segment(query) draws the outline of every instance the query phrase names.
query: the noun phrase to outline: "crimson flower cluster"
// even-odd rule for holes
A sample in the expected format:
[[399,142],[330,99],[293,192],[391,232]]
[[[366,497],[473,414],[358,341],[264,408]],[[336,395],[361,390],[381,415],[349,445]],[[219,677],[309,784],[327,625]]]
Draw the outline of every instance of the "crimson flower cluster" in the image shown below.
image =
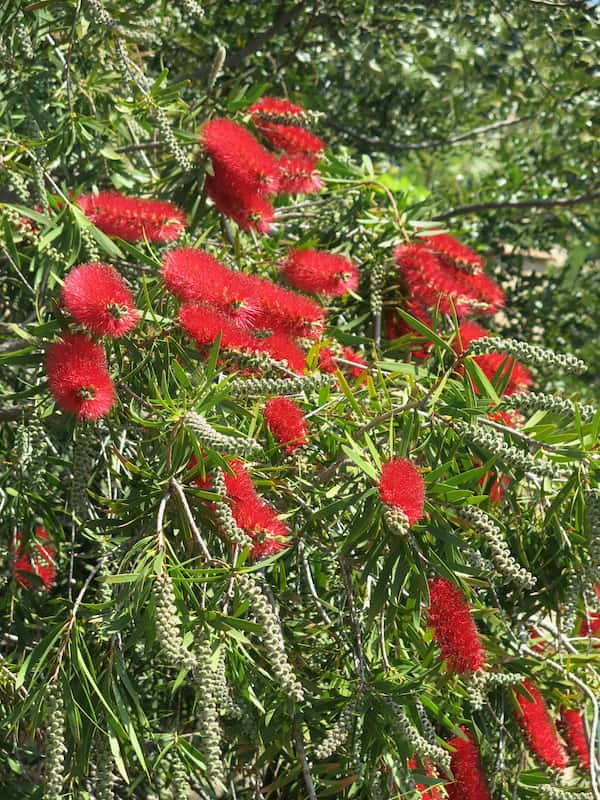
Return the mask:
[[[288,547],[290,543],[290,532],[285,522],[280,518],[276,509],[261,498],[245,465],[240,459],[233,459],[227,463],[230,471],[223,470],[223,474],[227,497],[231,505],[232,515],[238,527],[246,533],[252,541],[251,555],[254,561],[270,556]],[[198,477],[194,481],[200,489],[212,489],[212,480]],[[197,465],[197,460],[193,455],[187,467],[192,468]]]
[[[302,108],[286,101],[267,97],[252,105],[248,110],[259,133],[272,149],[279,151],[279,156],[263,147],[247,128],[231,120],[218,118],[205,123],[200,134],[200,142],[212,165],[212,174],[207,177],[206,185],[208,195],[220,212],[234,220],[243,229],[267,234],[276,216],[270,199],[277,194],[314,193],[320,191],[322,185],[317,168],[319,156],[325,148],[323,142],[300,124],[303,112]],[[290,121],[294,124],[285,124],[280,121],[282,117]]]
[[429,581],[430,604],[427,623],[433,628],[434,638],[450,671],[465,675],[483,669],[485,654],[467,600],[461,591],[445,579],[438,577]]
[[95,194],[83,194],[75,201],[90,221],[108,236],[115,236],[129,242],[148,241],[157,245],[176,241],[185,229],[185,216],[182,210],[172,203],[167,201],[130,197],[114,191],[108,191]]
[[[416,788],[420,793],[421,800],[442,800],[442,796],[440,791],[436,786],[428,787],[424,784],[418,782],[415,784]],[[423,767],[425,775],[430,778],[436,778],[437,776],[435,771],[429,760],[425,760]],[[418,768],[418,764],[416,758],[410,758],[408,764],[408,766],[411,771],[416,771]]]
[[65,280],[61,298],[62,304],[75,320],[83,325],[94,335],[117,338],[129,332],[139,321],[140,313],[136,310],[133,297],[120,276],[112,267],[101,263],[90,263],[80,265],[69,272]]
[[551,768],[564,769],[568,763],[567,755],[557,733],[556,728],[550,716],[545,702],[541,694],[531,679],[525,679],[522,685],[531,697],[531,699],[522,693],[516,693],[516,698],[521,711],[517,717],[531,748],[538,758]]
[[26,549],[22,540],[22,532],[17,533],[16,542],[17,546],[13,566],[13,574],[16,581],[26,588],[32,587],[33,583],[30,576],[36,576],[41,582],[44,589],[48,590],[53,586],[56,578],[55,549],[49,542],[49,537],[44,527],[37,527],[35,533],[35,540],[30,548]]
[[342,295],[357,288],[359,281],[359,272],[355,265],[347,258],[343,256],[310,249],[303,250],[291,250],[280,266],[282,273],[289,284],[295,288],[311,293],[318,293],[332,297]]
[[447,742],[454,750],[451,756],[451,770],[454,777],[454,782],[445,785],[449,800],[491,800],[491,794],[487,780],[483,770],[478,747],[471,732],[464,727],[460,727],[462,732],[467,738],[456,736]]
[[274,397],[267,401],[264,411],[264,416],[267,426],[277,441],[283,448],[286,453],[292,454],[307,443],[308,433],[308,424],[300,408],[287,397]]
[[582,767],[587,770],[590,765],[590,756],[588,743],[582,714],[578,711],[574,709],[562,709],[560,719],[562,733],[568,744],[570,749],[578,758]]
[[413,524],[422,519],[423,515],[425,492],[423,476],[409,460],[402,458],[397,458],[385,463],[382,467],[379,485],[379,493],[381,501],[387,505],[399,510],[406,515],[409,525]]

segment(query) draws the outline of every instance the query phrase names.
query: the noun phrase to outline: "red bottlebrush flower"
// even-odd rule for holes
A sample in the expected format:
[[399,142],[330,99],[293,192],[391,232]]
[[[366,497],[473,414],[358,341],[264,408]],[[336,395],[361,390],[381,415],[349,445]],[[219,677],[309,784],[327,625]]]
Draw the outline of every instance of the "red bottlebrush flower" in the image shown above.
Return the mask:
[[219,192],[222,188],[223,178],[234,191],[234,196],[244,188],[258,194],[268,193],[276,188],[278,171],[277,161],[272,154],[265,150],[246,128],[228,119],[213,119],[204,125],[200,134],[200,139],[204,149],[211,159],[215,168],[215,176],[211,179],[209,192],[213,188],[218,174]]
[[244,274],[234,272],[223,265],[206,252],[184,248],[167,253],[163,261],[162,276],[169,290],[186,302],[201,301],[225,314],[231,321],[244,328],[251,327],[258,312],[259,302],[253,287]]
[[489,481],[490,483],[488,491],[488,496],[491,503],[496,504],[500,503],[503,499],[506,488],[510,485],[510,479],[505,475],[495,479],[492,471],[487,471],[479,480],[479,484],[484,490]]
[[[199,475],[193,479],[193,483],[201,490],[211,491],[213,488],[213,482],[210,476],[207,474],[203,477]],[[190,470],[194,469],[198,465],[198,461],[194,453],[190,458],[187,465],[187,469]]]
[[420,239],[423,244],[425,244],[439,256],[446,261],[455,266],[475,273],[482,272],[484,264],[483,259],[475,252],[449,234],[437,233],[433,233]]
[[472,734],[463,726],[461,731],[469,738],[454,737],[447,743],[456,750],[451,756],[451,770],[454,776],[454,782],[445,785],[449,800],[491,800],[491,794],[487,780],[483,770],[478,747],[474,740]]
[[382,468],[379,484],[379,494],[382,502],[402,511],[406,516],[410,525],[422,520],[425,494],[424,482],[421,474],[409,460],[402,458],[396,458],[384,464]]
[[256,340],[253,349],[259,352],[265,352],[277,361],[287,362],[287,365],[290,370],[300,375],[304,373],[306,366],[306,357],[302,350],[297,346],[293,340],[283,333],[276,332],[266,338]]
[[546,764],[550,767],[563,770],[568,764],[567,756],[550,716],[544,700],[532,680],[526,679],[522,684],[532,698],[531,700],[523,694],[516,692],[516,698],[520,709],[519,722],[524,731],[530,746],[534,753]]
[[244,230],[255,230],[264,234],[268,233],[275,219],[274,209],[268,201],[253,189],[245,184],[240,184],[234,189],[221,171],[216,170],[214,176],[208,176],[206,180],[207,193],[219,212],[232,219]]
[[357,268],[350,260],[343,256],[310,249],[289,251],[280,268],[288,283],[295,288],[314,293],[319,293],[329,296],[339,296],[357,288],[359,281],[359,273]]
[[441,651],[442,658],[447,663],[449,670],[463,675],[483,669],[484,661],[484,653],[476,626],[471,615],[470,607],[463,593],[448,581],[442,578],[436,578],[429,581],[430,601],[428,623],[433,629],[435,640]]
[[571,750],[578,758],[581,764],[585,769],[589,769],[590,763],[590,756],[589,747],[582,714],[578,711],[573,709],[563,709],[561,712],[561,728]]
[[325,150],[325,144],[320,137],[300,126],[276,123],[257,119],[255,123],[259,131],[272,147],[290,155],[319,155]]
[[284,521],[280,519],[276,511],[268,504],[261,500],[241,502],[233,506],[233,515],[237,525],[252,538],[251,556],[256,560],[270,556],[290,546],[290,533]]
[[295,403],[284,397],[276,397],[269,400],[266,404],[264,412],[265,420],[270,431],[278,442],[289,455],[295,451],[307,443],[308,426],[303,413]]
[[18,583],[27,588],[32,586],[32,581],[26,575],[35,575],[41,582],[44,589],[50,589],[54,584],[56,575],[55,550],[53,546],[48,544],[49,536],[43,527],[38,527],[35,532],[35,541],[31,549],[25,550],[22,544],[22,532],[17,532],[17,547],[13,569],[14,576]]
[[426,307],[438,307],[444,313],[449,313],[452,302],[458,315],[464,315],[474,310],[487,314],[492,314],[505,304],[502,290],[492,280],[482,273],[477,275],[468,274],[444,261],[422,244],[400,245],[396,248],[394,255],[400,271],[404,278],[413,300]]
[[285,333],[292,336],[315,339],[319,338],[324,328],[324,321],[325,313],[323,308],[313,300],[283,288],[267,280],[252,276],[246,276],[260,300],[259,312],[255,321],[255,327]]
[[227,496],[231,499],[234,504],[240,504],[257,501],[258,497],[254,483],[244,463],[239,459],[233,459],[228,462],[231,473],[224,470],[223,473]]
[[325,373],[332,374],[337,370],[337,364],[333,350],[330,348],[324,347],[319,352],[319,369]]
[[81,419],[94,420],[106,415],[115,402],[114,386],[107,370],[105,354],[101,346],[92,342],[82,335],[68,335],[50,346],[46,359],[46,368],[50,389],[57,403],[64,411],[75,414]]
[[80,264],[69,272],[65,280],[61,298],[64,306],[73,318],[97,335],[117,338],[129,332],[139,322],[140,314],[135,308],[133,297],[125,285],[120,275],[110,266],[99,263]]
[[301,116],[304,110],[302,107],[287,100],[268,96],[264,96],[258,101],[249,106],[247,110],[253,117],[261,118],[288,116],[292,117]]
[[285,194],[314,194],[320,192],[324,185],[317,169],[317,159],[313,157],[301,156],[284,156],[279,159],[278,193]]
[[[493,379],[499,369],[502,378],[510,374],[509,380],[503,394],[510,395],[527,388],[532,384],[533,378],[528,369],[515,359],[508,358],[499,353],[490,353],[474,357],[475,361],[489,380]],[[489,336],[490,332],[475,322],[463,322],[459,328],[459,334],[453,343],[454,350],[459,353],[467,349],[470,343],[476,339]],[[473,390],[477,391],[475,385]]]
[[[416,789],[420,792],[421,800],[443,800],[439,789],[435,786],[429,788],[425,785],[421,783],[416,783]],[[437,775],[430,762],[426,760],[423,766],[424,771],[426,776],[432,778],[436,778]],[[419,767],[416,758],[411,758],[408,763],[409,769],[413,771],[418,771]]]
[[353,363],[345,365],[353,378],[359,378],[364,374],[368,367],[368,363],[359,355],[355,351],[348,347],[342,347],[342,355],[345,360]]
[[236,325],[225,315],[202,304],[185,304],[181,306],[179,314],[179,323],[195,340],[199,348],[212,345],[220,334],[221,340],[221,348],[227,350],[240,350],[255,349],[255,345],[258,341],[243,329]]
[[178,207],[169,202],[125,196],[117,192],[101,192],[96,194],[81,195],[77,200],[77,204],[92,223],[109,236],[117,236],[126,241],[135,242],[147,239],[152,243],[165,243],[175,241],[185,229],[185,215]]

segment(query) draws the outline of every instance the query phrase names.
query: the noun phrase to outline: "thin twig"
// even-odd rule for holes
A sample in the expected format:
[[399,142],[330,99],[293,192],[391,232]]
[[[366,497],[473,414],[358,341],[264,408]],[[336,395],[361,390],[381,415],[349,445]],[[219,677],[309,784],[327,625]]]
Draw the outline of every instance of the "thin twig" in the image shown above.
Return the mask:
[[212,561],[212,557],[204,540],[195,522],[189,505],[181,484],[180,484],[175,478],[171,478],[170,487],[176,494],[181,504],[195,539],[205,557],[210,561]]
[[522,209],[566,207],[588,203],[600,198],[600,191],[594,190],[577,196],[562,198],[534,198],[516,201],[488,201],[454,207],[431,218],[436,221],[443,221],[453,217],[482,211],[500,209]]
[[309,800],[318,800],[305,751],[301,728],[298,719],[294,723],[294,737],[296,745],[296,749],[301,763],[304,780],[308,794]]

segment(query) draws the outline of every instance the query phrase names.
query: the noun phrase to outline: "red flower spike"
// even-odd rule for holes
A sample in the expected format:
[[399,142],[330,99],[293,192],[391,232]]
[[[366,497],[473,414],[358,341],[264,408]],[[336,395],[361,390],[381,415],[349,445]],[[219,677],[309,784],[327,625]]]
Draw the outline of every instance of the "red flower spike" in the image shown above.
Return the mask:
[[313,300],[283,288],[267,280],[252,276],[246,276],[260,300],[260,308],[255,323],[257,328],[281,332],[296,337],[318,339],[323,332],[325,313],[323,308]]
[[68,335],[51,345],[46,356],[46,369],[50,389],[59,407],[66,412],[76,414],[80,419],[95,420],[106,415],[115,402],[114,386],[107,370],[105,354],[101,346],[92,342],[82,335]]
[[422,520],[425,494],[424,482],[421,474],[409,460],[402,458],[396,458],[384,464],[382,468],[379,484],[379,493],[382,502],[402,511],[407,517],[410,525]]
[[359,272],[355,265],[350,260],[343,256],[310,249],[303,250],[291,250],[280,266],[282,273],[290,285],[305,292],[318,293],[333,297],[342,295],[358,287],[359,279]]
[[[581,636],[588,636],[600,639],[600,613],[592,612],[588,616],[583,618],[581,622],[579,634]],[[599,601],[600,599],[600,585],[596,585],[594,588]],[[596,644],[595,649],[600,648],[600,644]]]
[[470,607],[463,593],[448,581],[442,578],[437,578],[429,580],[430,602],[428,617],[428,625],[433,628],[434,638],[441,651],[442,658],[447,664],[449,671],[463,675],[481,670],[484,664],[484,653],[476,626],[471,615]]
[[461,727],[462,732],[469,738],[465,739],[456,736],[447,743],[456,750],[451,756],[451,770],[455,778],[454,782],[445,785],[449,800],[491,800],[491,794],[487,780],[483,770],[478,747],[472,735],[465,727]]
[[[228,119],[213,119],[204,125],[200,134],[200,141],[213,163],[215,174],[207,183],[211,198],[216,184],[218,192],[224,193],[223,183],[229,183],[229,193],[235,198],[239,192],[253,193],[258,195],[271,192],[276,188],[278,171],[277,161],[272,154],[265,150],[246,128]],[[241,205],[248,205],[245,201]]]
[[319,352],[319,369],[325,373],[332,374],[337,370],[337,364],[333,350],[330,348],[324,347]]
[[269,429],[277,441],[283,448],[287,454],[291,454],[307,443],[308,426],[303,413],[295,403],[284,397],[276,397],[269,400],[266,404],[264,412],[264,417]]
[[358,378],[362,376],[368,368],[368,364],[362,357],[349,347],[342,347],[342,357],[347,361],[353,363],[344,365],[348,370],[350,374],[353,378]]
[[185,302],[205,300],[206,287],[226,281],[231,274],[230,270],[205,251],[189,248],[180,248],[167,252],[164,257],[161,271],[164,283],[169,291]]
[[303,352],[290,337],[283,333],[276,332],[264,339],[257,339],[253,349],[259,352],[265,352],[273,358],[278,361],[286,362],[289,369],[294,372],[301,375],[304,373],[306,366],[306,358]]
[[257,340],[250,334],[236,325],[225,315],[202,304],[185,304],[180,307],[179,318],[180,324],[195,340],[199,348],[212,345],[220,334],[221,340],[221,348],[227,350],[248,350],[256,349]]
[[244,184],[239,184],[238,189],[233,189],[220,171],[213,176],[207,176],[206,183],[207,194],[213,202],[218,211],[236,222],[242,230],[255,230],[263,234],[268,234],[275,219],[274,209],[267,200],[255,191]]
[[150,242],[159,244],[176,241],[185,229],[185,216],[183,211],[170,202],[132,197],[128,197],[117,192],[101,192],[97,194],[81,195],[76,202],[88,219],[105,234],[119,237],[125,241],[136,242],[146,239]]
[[325,149],[325,144],[322,139],[315,134],[298,125],[289,125],[266,121],[256,120],[255,124],[262,135],[272,147],[290,155],[320,155]]
[[276,511],[269,505],[261,500],[233,504],[233,515],[237,525],[252,538],[251,556],[256,560],[270,556],[290,546],[290,533],[284,521],[280,519]]
[[[527,388],[532,384],[533,378],[529,370],[519,362],[500,353],[490,353],[474,357],[475,361],[489,380],[493,379],[498,370],[504,365],[501,372],[502,377],[511,374],[503,395],[510,395]],[[458,353],[466,350],[471,342],[480,338],[489,336],[491,332],[474,322],[464,322],[459,327],[458,337],[453,341],[453,348]],[[473,386],[475,393],[478,389]]]
[[453,304],[457,314],[461,316],[475,310],[487,314],[492,314],[505,304],[502,290],[492,280],[482,273],[478,275],[470,275],[445,262],[423,244],[399,245],[394,252],[395,260],[406,283],[413,300],[423,306],[433,308],[438,307],[442,313],[449,313]]
[[572,709],[563,709],[561,712],[561,729],[570,749],[578,758],[581,764],[585,769],[589,769],[590,763],[590,755],[588,742],[585,730],[584,720],[582,715],[579,711]]
[[49,590],[54,584],[56,575],[55,550],[53,546],[48,544],[49,536],[43,527],[37,527],[35,533],[35,542],[30,550],[25,550],[22,545],[22,532],[17,532],[17,547],[13,569],[13,574],[18,583],[27,588],[31,587],[33,582],[26,575],[36,575],[40,580],[44,589]]
[[524,731],[530,747],[541,760],[550,767],[563,770],[568,764],[568,758],[549,714],[545,701],[532,680],[526,679],[522,684],[532,698],[532,700],[520,693],[515,694],[520,709],[519,722]]
[[133,297],[125,285],[120,275],[110,266],[99,263],[87,263],[74,268],[69,272],[65,280],[61,297],[63,305],[75,320],[85,326],[96,335],[117,338],[129,332],[139,322],[140,314],[135,308]]
[[449,234],[433,233],[420,239],[420,242],[424,243],[440,257],[451,264],[461,269],[466,269],[475,273],[482,272],[484,264],[483,259],[475,252]]
[[[442,800],[442,796],[439,789],[436,786],[428,788],[424,784],[416,783],[416,789],[420,792],[421,800]],[[436,778],[437,775],[430,762],[426,760],[423,767],[426,777]],[[413,771],[419,771],[419,767],[416,758],[411,758],[408,762],[409,769]]]
[[284,156],[279,159],[278,193],[285,194],[314,194],[320,192],[324,185],[317,169],[317,159],[313,157],[301,156]]
[[264,117],[273,116],[278,117],[285,116],[301,116],[304,110],[302,107],[284,99],[265,96],[258,101],[249,106],[247,110],[253,117]]

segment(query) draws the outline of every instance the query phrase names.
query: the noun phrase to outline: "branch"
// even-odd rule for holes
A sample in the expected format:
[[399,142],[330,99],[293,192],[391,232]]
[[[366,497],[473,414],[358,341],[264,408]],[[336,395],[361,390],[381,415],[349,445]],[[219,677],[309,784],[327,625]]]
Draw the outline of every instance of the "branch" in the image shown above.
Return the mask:
[[20,419],[24,413],[26,411],[32,407],[29,405],[23,405],[21,406],[17,406],[4,408],[0,408],[0,422],[13,421]]
[[490,201],[454,207],[431,218],[436,221],[443,221],[453,217],[481,211],[499,209],[519,209],[565,207],[588,203],[600,198],[600,191],[593,191],[569,198],[535,198],[527,200],[511,201]]
[[345,133],[359,143],[374,149],[387,152],[401,152],[409,150],[423,150],[440,148],[457,144],[492,131],[516,125],[531,119],[535,116],[531,114],[515,118],[511,117],[486,125],[475,128],[469,131],[446,138],[421,142],[412,142],[408,141],[403,143],[391,142],[386,142],[378,138],[366,136],[360,133],[343,127],[330,118],[327,123],[335,130]]

